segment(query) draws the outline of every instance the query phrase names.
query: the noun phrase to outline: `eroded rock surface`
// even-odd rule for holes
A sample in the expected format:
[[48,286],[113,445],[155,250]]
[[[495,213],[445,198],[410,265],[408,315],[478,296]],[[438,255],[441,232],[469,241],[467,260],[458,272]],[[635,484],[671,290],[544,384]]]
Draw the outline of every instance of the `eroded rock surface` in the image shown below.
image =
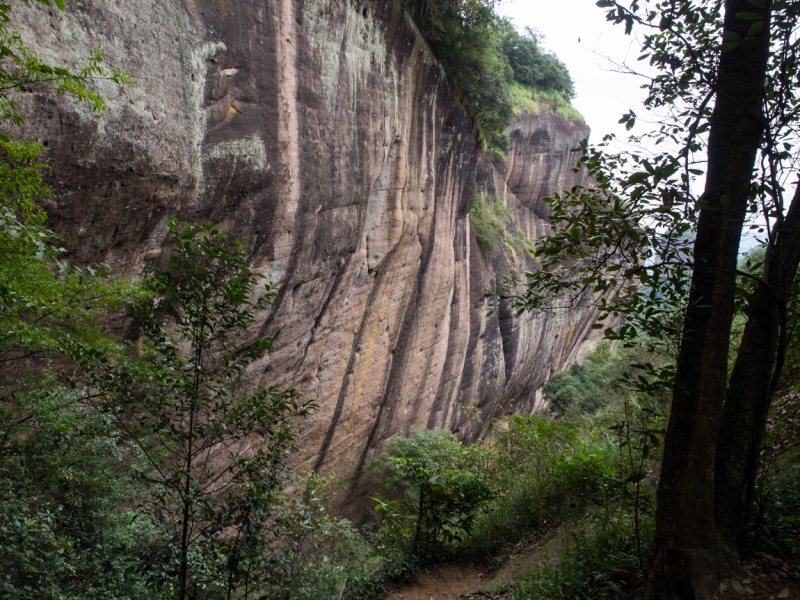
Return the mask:
[[478,192],[499,197],[529,241],[547,232],[543,196],[580,182],[570,150],[589,133],[585,125],[548,114],[519,116],[511,128],[513,146],[507,165],[483,160],[469,118],[452,94],[442,70],[398,3],[374,0],[132,0],[124,2],[88,0],[59,13],[36,3],[13,7],[23,38],[47,60],[77,68],[95,47],[105,51],[108,62],[132,72],[140,87],[121,90],[104,81],[97,85],[109,100],[108,112],[96,115],[68,98],[32,93],[22,98],[31,116],[23,134],[48,144],[47,159],[53,167],[50,218],[78,262],[105,262],[131,275],[164,244],[166,218],[209,219],[250,247],[253,266],[281,285],[280,296],[250,334],[274,337],[275,350],[252,370],[253,384],[284,383],[318,400],[319,408],[305,425],[303,467],[337,471],[356,485],[361,464],[379,449],[381,440],[419,428],[448,428],[464,439],[476,438],[495,416],[512,410],[530,412],[536,408],[536,391],[551,373],[569,365],[588,336],[594,312],[585,307],[570,314],[512,317],[505,309],[488,317],[484,292],[497,286],[504,275],[534,266],[529,256],[518,248],[498,248],[489,259],[480,255],[468,216],[473,199]]

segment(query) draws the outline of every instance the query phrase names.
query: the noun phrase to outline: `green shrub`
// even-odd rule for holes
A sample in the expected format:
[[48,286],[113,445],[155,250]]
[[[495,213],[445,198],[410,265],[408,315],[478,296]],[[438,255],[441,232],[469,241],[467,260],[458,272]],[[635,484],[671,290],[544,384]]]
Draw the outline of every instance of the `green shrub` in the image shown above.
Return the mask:
[[509,99],[508,85],[514,74],[499,46],[500,37],[499,22],[491,3],[478,0],[407,0],[407,5],[417,25],[442,63],[457,94],[462,100],[472,116],[487,149],[505,152],[510,147],[506,129],[513,116],[513,108]]
[[496,494],[487,465],[489,456],[485,450],[475,445],[467,446],[458,441],[452,433],[444,431],[414,431],[409,438],[395,438],[385,442],[386,450],[371,462],[367,470],[379,484],[386,500],[377,499],[377,508],[382,514],[382,531],[391,537],[408,540],[410,553],[415,556],[434,557],[447,553],[469,536],[476,516]]
[[506,223],[511,222],[511,217],[507,210],[499,200],[481,195],[475,195],[470,213],[470,219],[480,251],[487,258],[500,246],[506,232]]
[[787,558],[795,557],[800,545],[800,468],[797,461],[799,453],[795,452],[788,456],[784,456],[778,465],[774,466],[771,474],[759,491],[755,530],[757,547],[761,550]]
[[540,47],[543,36],[529,28],[525,28],[525,34],[520,34],[508,20],[503,20],[498,24],[502,34],[501,47],[513,71],[513,76],[516,81],[524,85],[543,91],[552,91],[559,92],[567,98],[574,98],[574,85],[566,67],[554,54],[544,52]]
[[754,525],[751,530],[755,535],[756,548],[788,559],[800,552],[800,398],[797,393],[789,393],[779,398],[772,405],[766,431],[766,438],[760,458],[759,474],[755,490]]
[[618,519],[605,515],[602,520],[597,520],[578,532],[565,534],[564,549],[557,558],[550,561],[528,579],[508,586],[503,591],[505,597],[515,600],[571,600],[575,598],[600,600],[624,598],[635,588],[641,577],[633,532],[626,519]]
[[562,414],[569,411],[585,413],[592,413],[614,401],[619,396],[623,386],[621,379],[627,366],[628,357],[616,355],[609,342],[604,340],[599,343],[595,350],[589,353],[582,362],[574,364],[569,370],[554,374],[542,388],[544,399],[550,402],[550,408]]
[[264,562],[270,551],[274,499],[288,479],[289,454],[296,449],[296,419],[307,415],[314,405],[299,400],[299,393],[276,386],[250,388],[245,381],[247,368],[271,347],[271,338],[260,338],[244,346],[242,337],[254,323],[256,312],[264,309],[277,292],[249,267],[243,247],[207,223],[192,225],[169,220],[172,246],[164,264],[152,264],[142,284],[157,299],[133,304],[128,311],[141,334],[135,359],[118,361],[90,355],[81,358],[99,407],[126,433],[126,442],[143,449],[148,464],[142,476],[149,484],[143,511],[169,542],[163,549],[163,587],[188,596],[220,597],[245,589],[254,590],[268,575]]
[[555,91],[543,91],[527,85],[514,81],[509,86],[512,102],[517,112],[523,112],[536,115],[540,114],[543,108],[569,120],[578,121],[584,121],[583,117],[571,104],[563,92]]
[[[406,0],[406,4],[421,32],[426,38],[445,69],[457,95],[461,98],[472,117],[486,150],[493,154],[502,155],[509,151],[510,141],[506,130],[515,115],[513,87],[516,81],[533,89],[552,94],[555,112],[567,118],[579,119],[580,115],[569,104],[569,100],[574,94],[573,83],[565,66],[552,54],[543,52],[540,47],[541,36],[537,36],[528,30],[526,35],[519,34],[508,20],[501,19],[494,11],[494,3],[487,0]],[[533,112],[538,113],[538,107],[531,103],[526,106]]]
[[305,600],[339,600],[347,588],[353,588],[359,581],[367,579],[384,564],[385,558],[375,551],[372,538],[355,529],[348,520],[332,516],[328,512],[328,505],[336,502],[336,475],[321,476],[314,473],[306,473],[294,482],[295,486],[292,492],[282,492],[277,499],[270,533],[272,537],[271,550],[262,568],[267,571],[266,583],[258,590],[258,598]]
[[496,441],[494,476],[500,491],[498,498],[480,515],[466,549],[467,553],[476,558],[490,555],[503,545],[517,540],[525,534],[543,532],[578,514],[588,506],[602,504],[610,495],[617,476],[615,453],[605,440],[589,443],[581,438],[577,429],[542,418],[514,416],[495,429]]
[[[136,501],[143,487],[133,476],[131,465],[137,464],[136,453],[118,444],[119,434],[106,419],[83,406],[71,390],[58,387],[46,377],[40,377],[36,383],[43,391],[14,395],[13,420],[3,421],[0,433],[10,433],[0,444],[0,568],[0,597],[10,599],[46,598],[80,600],[146,597],[143,556],[158,540],[157,531],[148,523],[137,518]],[[2,417],[13,417],[10,408],[4,401]],[[9,427],[15,421],[20,425],[15,428]]]

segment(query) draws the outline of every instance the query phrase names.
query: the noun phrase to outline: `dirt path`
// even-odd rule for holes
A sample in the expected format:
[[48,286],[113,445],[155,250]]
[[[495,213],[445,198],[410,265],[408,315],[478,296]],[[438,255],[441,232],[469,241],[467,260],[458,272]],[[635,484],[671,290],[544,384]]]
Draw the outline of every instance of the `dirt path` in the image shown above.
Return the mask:
[[[495,592],[503,583],[532,574],[542,563],[555,557],[561,551],[560,538],[556,537],[545,544],[523,550],[516,554],[511,554],[503,567],[490,576],[478,566],[470,564],[451,564],[438,566],[418,578],[415,582],[399,587],[386,596],[384,600],[478,600],[502,597]],[[787,562],[767,554],[759,554],[756,558],[740,565],[743,572],[740,577],[725,579],[713,600],[800,600],[800,561]]]
[[557,536],[544,543],[540,542],[533,548],[520,545],[518,552],[509,555],[504,565],[493,574],[487,575],[486,570],[472,564],[455,564],[441,565],[422,575],[413,583],[399,587],[384,598],[384,600],[458,600],[474,598],[492,598],[494,593],[502,584],[535,572],[543,562],[552,559],[561,551],[561,537]]
[[388,595],[384,600],[452,600],[468,593],[479,586],[485,578],[485,574],[480,572],[472,565],[449,564],[437,567],[419,577],[415,582],[400,587]]

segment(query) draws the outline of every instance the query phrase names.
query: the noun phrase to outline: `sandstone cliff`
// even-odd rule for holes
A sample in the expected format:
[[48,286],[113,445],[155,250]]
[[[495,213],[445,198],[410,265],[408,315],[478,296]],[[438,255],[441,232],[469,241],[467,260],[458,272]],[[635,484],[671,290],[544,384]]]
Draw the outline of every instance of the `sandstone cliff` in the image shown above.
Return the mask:
[[140,88],[121,90],[101,81],[97,85],[110,101],[107,113],[95,114],[67,99],[31,93],[22,98],[31,117],[23,134],[48,144],[47,159],[53,167],[51,220],[78,262],[105,262],[131,275],[163,245],[167,217],[210,220],[251,247],[252,264],[282,287],[278,298],[251,336],[274,336],[276,349],[251,373],[256,384],[284,383],[318,400],[320,408],[305,425],[305,465],[353,477],[385,438],[417,428],[449,428],[465,439],[478,436],[493,416],[512,410],[531,412],[537,403],[536,391],[551,373],[571,363],[589,334],[593,312],[583,308],[571,314],[513,317],[504,309],[489,317],[483,295],[507,273],[534,266],[529,256],[514,244],[499,248],[487,259],[479,253],[468,215],[476,192],[499,197],[516,221],[510,230],[531,240],[547,231],[542,197],[578,182],[571,149],[589,133],[585,125],[547,113],[519,116],[511,128],[512,147],[507,164],[483,159],[469,118],[452,94],[442,70],[398,3],[380,0],[88,0],[60,12],[37,5],[13,7],[22,37],[48,60],[76,67],[95,48],[103,49],[109,62],[132,72]]

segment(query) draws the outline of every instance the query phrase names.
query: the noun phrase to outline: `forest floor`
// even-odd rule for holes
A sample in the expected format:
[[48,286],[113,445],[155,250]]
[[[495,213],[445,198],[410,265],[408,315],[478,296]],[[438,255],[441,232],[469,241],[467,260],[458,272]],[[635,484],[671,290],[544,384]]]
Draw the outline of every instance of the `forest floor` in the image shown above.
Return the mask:
[[755,558],[743,562],[740,567],[743,572],[738,578],[722,580],[719,591],[715,596],[715,600],[729,600],[741,598],[748,598],[762,600],[788,599],[793,600],[800,600],[800,560],[789,562],[764,553],[758,553]]
[[[497,591],[504,583],[523,578],[533,573],[546,561],[556,557],[560,549],[558,537],[543,544],[522,550],[518,553],[509,555],[504,565],[492,574],[479,565],[466,563],[455,563],[436,566],[420,576],[413,582],[399,587],[386,596],[384,600],[484,600],[507,597]],[[723,580],[714,600],[750,599],[755,600],[800,600],[800,560],[789,562],[760,552],[755,558],[742,563],[740,576]]]

